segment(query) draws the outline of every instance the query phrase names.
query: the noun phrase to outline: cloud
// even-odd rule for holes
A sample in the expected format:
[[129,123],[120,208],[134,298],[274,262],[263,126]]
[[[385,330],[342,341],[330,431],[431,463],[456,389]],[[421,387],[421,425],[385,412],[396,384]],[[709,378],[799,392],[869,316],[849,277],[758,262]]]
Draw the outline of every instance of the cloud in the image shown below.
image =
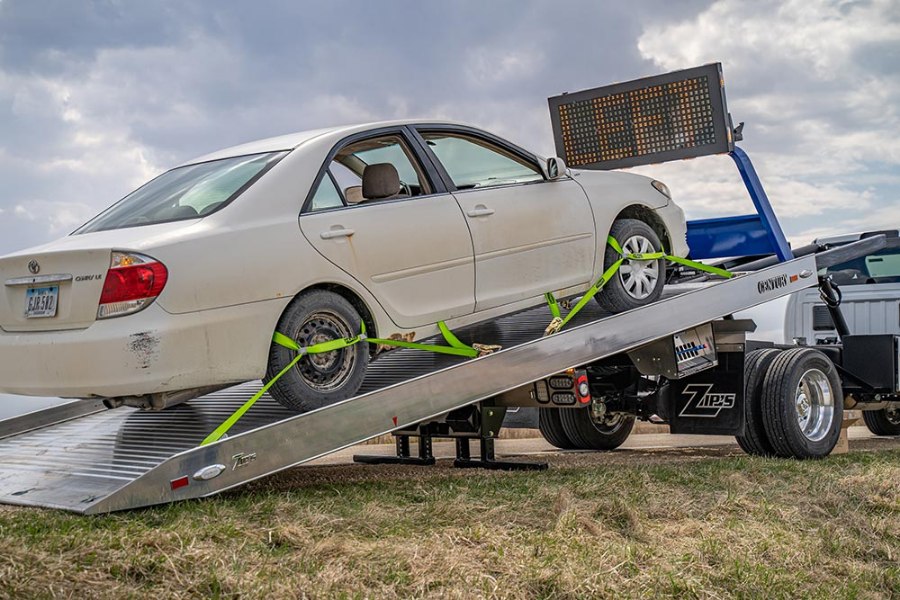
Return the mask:
[[[0,253],[46,241],[104,208],[162,170],[215,149],[263,137],[336,124],[408,117],[447,118],[477,123],[540,153],[553,153],[546,97],[714,60],[724,61],[732,113],[748,122],[745,148],[749,151],[789,232],[800,232],[848,217],[848,206],[873,212],[897,200],[900,182],[898,50],[897,11],[893,3],[768,2],[761,8],[732,1],[688,0],[676,3],[657,0],[627,4],[569,0],[548,16],[546,3],[521,0],[462,0],[449,4],[401,0],[388,4],[349,0],[298,3],[281,0],[205,5],[162,0],[151,3],[2,0],[0,12]],[[730,160],[716,157],[654,167],[693,218],[752,211]]]
[[[872,214],[899,216],[900,128],[900,11],[896,2],[880,0],[869,2],[844,2],[824,0],[802,0],[747,2],[719,0],[691,18],[647,26],[637,41],[640,54],[665,71],[719,61],[723,63],[731,112],[736,120],[746,120],[744,148],[750,153],[786,230],[803,238],[811,231],[837,230],[877,223]],[[731,207],[742,189],[727,182],[735,180],[732,165],[701,158],[688,168],[678,163],[644,171],[665,174],[683,204],[705,215]]]

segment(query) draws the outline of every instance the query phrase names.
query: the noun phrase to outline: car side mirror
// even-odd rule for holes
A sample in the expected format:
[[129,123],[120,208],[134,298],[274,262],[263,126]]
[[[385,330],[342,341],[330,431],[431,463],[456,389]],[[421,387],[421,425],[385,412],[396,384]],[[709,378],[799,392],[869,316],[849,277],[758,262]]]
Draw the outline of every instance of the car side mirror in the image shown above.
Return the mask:
[[555,180],[565,176],[567,173],[567,168],[563,159],[558,157],[550,157],[543,166],[544,175],[547,180]]

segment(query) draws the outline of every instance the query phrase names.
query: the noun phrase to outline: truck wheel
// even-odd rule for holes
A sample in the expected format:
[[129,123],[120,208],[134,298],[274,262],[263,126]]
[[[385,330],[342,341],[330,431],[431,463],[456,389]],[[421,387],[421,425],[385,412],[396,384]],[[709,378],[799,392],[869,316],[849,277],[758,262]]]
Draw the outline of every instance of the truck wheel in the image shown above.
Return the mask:
[[[609,281],[595,298],[603,308],[613,313],[619,313],[655,302],[661,295],[665,278],[665,261],[661,259],[645,261],[626,259],[621,265],[618,271]],[[657,235],[650,226],[642,221],[634,219],[619,219],[614,222],[609,234],[618,241],[624,251],[629,254],[643,254],[661,251],[662,246]],[[617,252],[606,244],[603,265],[604,271],[620,258]]]
[[611,450],[620,447],[631,433],[635,422],[635,417],[618,414],[602,420],[595,419],[592,409],[570,409],[562,411],[561,419],[563,427],[569,437],[578,449],[591,450]]
[[822,352],[809,348],[795,348],[780,353],[766,372],[761,395],[763,424],[776,455],[801,459],[820,458],[828,455],[837,443],[843,417],[843,395],[839,377],[833,364]]
[[546,441],[557,448],[567,450],[576,449],[576,445],[570,440],[563,427],[559,413],[563,412],[565,409],[539,408],[539,430]]
[[[285,407],[302,412],[314,410],[354,396],[359,389],[365,376],[369,355],[366,343],[357,344],[330,352],[304,356],[292,369],[276,381],[270,389],[271,396]],[[321,289],[298,296],[286,309],[279,322],[277,331],[293,339],[303,348],[331,340],[356,336],[361,331],[361,319],[349,302],[337,294]],[[297,355],[295,351],[273,343],[270,350],[267,372],[264,381],[268,382],[292,362]]]
[[768,438],[763,422],[761,393],[766,372],[780,352],[776,349],[760,349],[747,353],[745,361],[745,379],[744,392],[745,414],[745,435],[736,437],[737,444],[748,454],[758,456],[771,456],[775,454],[774,448]]
[[873,434],[881,436],[895,436],[900,435],[900,408],[887,408],[874,411],[863,411],[863,418],[867,427]]

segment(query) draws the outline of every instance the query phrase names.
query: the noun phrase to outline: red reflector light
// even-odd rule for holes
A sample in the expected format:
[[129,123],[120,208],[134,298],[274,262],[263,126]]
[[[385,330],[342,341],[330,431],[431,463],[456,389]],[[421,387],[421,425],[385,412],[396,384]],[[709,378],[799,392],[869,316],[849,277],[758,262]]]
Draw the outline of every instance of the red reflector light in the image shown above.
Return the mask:
[[173,491],[178,489],[189,485],[189,476],[183,476],[183,477],[170,481],[171,490]]
[[151,298],[158,296],[166,284],[168,273],[164,265],[158,262],[145,263],[130,266],[110,268],[107,273],[99,304],[105,304]]
[[591,402],[591,397],[589,383],[586,374],[582,374],[576,378],[575,389],[579,402],[586,404]]

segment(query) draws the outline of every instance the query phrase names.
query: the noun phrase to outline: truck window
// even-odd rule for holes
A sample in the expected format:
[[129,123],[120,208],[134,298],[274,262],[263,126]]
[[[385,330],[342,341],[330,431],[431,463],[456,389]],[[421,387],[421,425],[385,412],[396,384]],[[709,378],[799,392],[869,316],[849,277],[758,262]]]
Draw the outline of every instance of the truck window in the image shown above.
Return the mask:
[[874,254],[835,265],[820,271],[820,275],[831,275],[834,282],[838,285],[856,285],[900,282],[900,247],[896,248],[885,248]]

